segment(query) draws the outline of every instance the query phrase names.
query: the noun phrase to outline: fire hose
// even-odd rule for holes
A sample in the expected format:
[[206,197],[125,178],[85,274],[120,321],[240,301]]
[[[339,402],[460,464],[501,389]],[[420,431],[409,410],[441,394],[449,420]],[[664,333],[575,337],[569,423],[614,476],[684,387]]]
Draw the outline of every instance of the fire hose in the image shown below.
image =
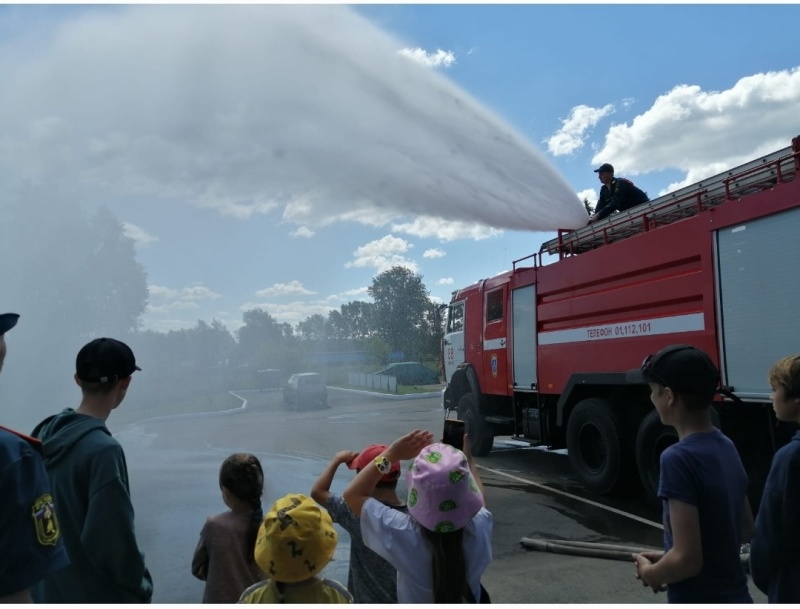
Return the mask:
[[[524,547],[535,550],[560,554],[608,559],[632,562],[632,554],[647,552],[660,552],[663,548],[641,547],[635,547],[602,543],[561,540],[534,539],[522,536],[520,543]],[[743,546],[740,556],[743,565],[747,569],[749,565],[749,546]]]

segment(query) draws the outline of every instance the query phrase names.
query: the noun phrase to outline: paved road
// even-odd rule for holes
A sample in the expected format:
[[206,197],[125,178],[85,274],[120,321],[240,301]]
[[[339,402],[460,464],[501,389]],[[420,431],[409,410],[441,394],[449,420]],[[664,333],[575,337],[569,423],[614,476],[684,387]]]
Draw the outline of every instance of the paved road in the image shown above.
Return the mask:
[[[232,452],[247,451],[260,457],[266,474],[264,509],[285,492],[307,492],[331,455],[344,448],[358,450],[368,443],[385,443],[418,426],[438,432],[442,417],[438,398],[396,401],[330,390],[331,409],[295,412],[283,409],[279,393],[241,392],[247,408],[234,413],[177,417],[148,421],[115,429],[113,415],[108,423],[127,452],[137,523],[137,532],[155,580],[155,603],[195,603],[201,601],[203,584],[192,577],[189,568],[198,533],[206,517],[225,510],[217,485],[219,463]],[[659,514],[632,498],[605,499],[585,494],[571,475],[565,455],[540,452],[511,441],[498,441],[492,454],[479,460],[487,489],[488,505],[494,516],[494,560],[483,580],[494,602],[579,603],[647,603],[667,601],[663,594],[656,595],[633,580],[633,564],[608,560],[551,554],[527,550],[518,544],[521,537],[595,541],[634,546],[660,546]],[[336,555],[323,574],[346,583],[349,546],[348,535],[340,529],[340,542]],[[354,474],[342,467],[332,489],[340,492]],[[756,602],[764,602],[764,596],[753,589]]]

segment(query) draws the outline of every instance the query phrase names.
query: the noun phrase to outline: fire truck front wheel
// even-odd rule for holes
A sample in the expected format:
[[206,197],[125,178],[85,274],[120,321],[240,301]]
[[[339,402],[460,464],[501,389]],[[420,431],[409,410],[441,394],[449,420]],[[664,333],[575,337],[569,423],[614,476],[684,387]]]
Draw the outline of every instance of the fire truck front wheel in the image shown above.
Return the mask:
[[591,398],[579,401],[569,416],[567,427],[567,444],[569,460],[574,473],[579,477],[587,488],[599,494],[608,494],[620,487],[623,482],[623,454],[625,443],[623,423],[613,402],[605,399]]
[[459,420],[465,421],[466,432],[469,437],[471,453],[475,456],[485,456],[489,454],[493,446],[493,436],[492,431],[486,422],[484,416],[480,414],[475,400],[472,394],[465,394],[459,400],[457,408],[457,415]]

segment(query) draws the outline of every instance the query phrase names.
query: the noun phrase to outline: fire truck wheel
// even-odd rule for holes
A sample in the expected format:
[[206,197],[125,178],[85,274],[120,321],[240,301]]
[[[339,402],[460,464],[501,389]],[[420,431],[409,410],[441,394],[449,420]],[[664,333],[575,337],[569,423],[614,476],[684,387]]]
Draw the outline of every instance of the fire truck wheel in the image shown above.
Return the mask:
[[457,418],[465,422],[466,432],[469,437],[471,453],[475,456],[485,456],[489,454],[493,446],[493,441],[494,437],[485,421],[484,417],[478,411],[477,405],[471,394],[465,394],[459,400],[457,408]]
[[587,488],[599,494],[609,494],[623,484],[623,448],[625,441],[623,423],[613,402],[605,399],[591,398],[580,401],[574,408],[569,417],[567,428],[567,444],[569,460],[574,473],[579,477]]
[[674,428],[662,424],[658,412],[654,409],[644,417],[637,432],[635,453],[638,473],[647,500],[652,503],[657,503],[657,493],[660,471],[660,455],[668,447],[678,441],[678,437]]
[[[658,504],[657,492],[660,473],[660,458],[663,451],[671,445],[678,441],[677,433],[673,427],[663,425],[657,411],[653,408],[642,420],[637,433],[635,451],[638,474],[647,500],[654,505]],[[710,412],[712,423],[720,429],[720,419],[716,410],[712,407]]]

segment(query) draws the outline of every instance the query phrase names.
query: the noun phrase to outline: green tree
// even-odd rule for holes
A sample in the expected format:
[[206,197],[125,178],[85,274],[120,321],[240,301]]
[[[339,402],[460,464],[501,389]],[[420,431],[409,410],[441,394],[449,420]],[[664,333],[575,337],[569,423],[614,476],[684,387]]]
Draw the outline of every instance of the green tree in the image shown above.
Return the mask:
[[[120,222],[105,206],[95,211],[83,209],[78,201],[57,194],[57,189],[30,188],[15,197],[6,194],[0,202],[0,308],[21,313],[20,334],[25,339],[15,344],[14,357],[16,373],[4,379],[0,391],[8,391],[10,396],[36,387],[38,408],[27,409],[25,415],[36,419],[50,409],[53,400],[62,401],[65,393],[73,390],[74,359],[78,349],[94,337],[111,336],[127,341],[136,333],[148,299],[146,272],[136,258],[133,241],[125,235]],[[20,425],[24,429],[31,422],[26,418]]]
[[319,314],[310,315],[306,320],[298,323],[296,334],[300,340],[308,342],[322,343],[327,339],[326,322],[326,318]]
[[282,363],[285,359],[286,354],[293,346],[296,341],[291,325],[287,323],[279,323],[265,310],[258,308],[254,308],[243,313],[244,325],[237,331],[238,346],[236,359],[239,365],[245,365],[260,369],[269,368],[284,369]]
[[583,203],[587,212],[590,216],[594,213],[594,206],[591,205],[588,199],[589,198],[583,198]]
[[393,349],[401,350],[407,359],[418,357],[424,350],[426,336],[429,332],[428,318],[431,308],[429,293],[422,280],[422,276],[414,273],[406,267],[395,266],[375,277],[368,291],[374,302],[374,322],[378,335]]

